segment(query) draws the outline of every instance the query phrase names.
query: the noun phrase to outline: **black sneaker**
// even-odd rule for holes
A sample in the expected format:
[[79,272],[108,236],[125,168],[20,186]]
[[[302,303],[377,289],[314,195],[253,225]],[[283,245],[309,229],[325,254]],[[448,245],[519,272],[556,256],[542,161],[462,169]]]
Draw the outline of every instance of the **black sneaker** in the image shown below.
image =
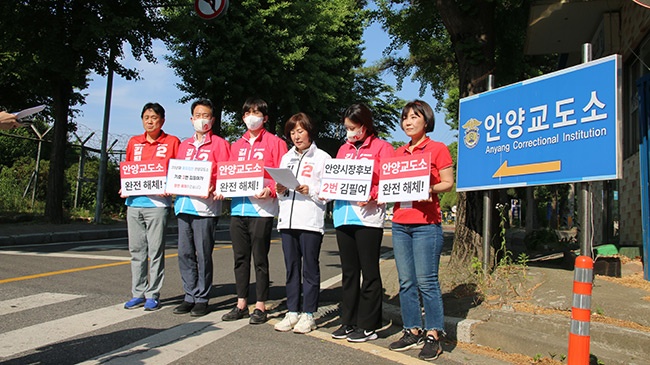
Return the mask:
[[405,351],[414,348],[421,348],[424,344],[424,338],[419,330],[417,335],[412,333],[410,329],[405,329],[403,332],[403,336],[397,341],[390,344],[388,349],[395,351]]
[[207,314],[208,314],[208,303],[206,302],[201,302],[199,303],[195,303],[195,304],[190,313],[190,316],[195,317],[203,316]]
[[223,321],[233,321],[249,317],[249,313],[248,308],[243,309],[239,309],[236,305],[231,311],[223,315],[222,318]]
[[354,326],[348,325],[342,325],[336,330],[331,334],[332,338],[337,339],[346,339],[350,333],[351,334],[354,330]]
[[420,352],[418,357],[423,360],[436,360],[443,351],[439,339],[437,340],[431,335],[427,335],[424,341],[424,346]]
[[377,339],[379,337],[378,336],[374,330],[369,331],[358,328],[356,330],[351,333],[347,336],[347,341],[349,342],[353,342],[357,343],[364,342]]
[[193,308],[195,304],[185,301],[183,301],[180,305],[175,308],[174,307],[173,313],[176,314],[186,314],[190,312]]

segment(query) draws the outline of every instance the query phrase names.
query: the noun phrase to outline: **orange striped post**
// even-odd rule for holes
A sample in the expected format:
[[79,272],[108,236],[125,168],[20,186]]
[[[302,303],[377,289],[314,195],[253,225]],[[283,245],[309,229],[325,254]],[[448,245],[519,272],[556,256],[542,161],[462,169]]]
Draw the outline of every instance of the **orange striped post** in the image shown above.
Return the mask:
[[568,346],[568,365],[588,365],[590,358],[590,328],[591,300],[593,281],[593,258],[586,256],[577,256],[575,263],[573,290],[572,315]]

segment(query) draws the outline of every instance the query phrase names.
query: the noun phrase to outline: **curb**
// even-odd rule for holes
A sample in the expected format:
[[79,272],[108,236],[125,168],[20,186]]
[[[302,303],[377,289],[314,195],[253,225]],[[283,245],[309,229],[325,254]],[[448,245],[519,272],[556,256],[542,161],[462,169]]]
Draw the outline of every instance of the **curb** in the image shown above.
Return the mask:
[[[511,353],[518,353],[533,357],[539,354],[568,354],[568,335],[570,324],[570,318],[554,315],[541,315],[528,313],[497,310],[491,313],[489,320],[482,323],[472,330],[475,343],[480,345],[499,349]],[[623,328],[613,325],[595,322],[590,322],[590,353],[597,357],[599,363],[610,364],[647,364],[647,360],[650,356],[650,349],[647,345],[650,341],[650,333],[629,328]]]
[[[444,316],[444,325],[446,332],[446,337],[449,339],[464,343],[473,343],[473,333],[475,326],[476,326],[484,322],[479,320],[458,318],[459,317]],[[400,307],[384,302],[383,305],[383,316],[384,318],[401,327],[403,324],[401,317]]]
[[[89,241],[107,239],[124,238],[128,237],[128,231],[126,227],[123,228],[99,229],[58,232],[8,235],[0,236],[0,247],[5,246],[38,245],[38,244],[59,243],[82,241]],[[178,230],[178,226],[168,226],[166,230],[166,235],[177,234]]]

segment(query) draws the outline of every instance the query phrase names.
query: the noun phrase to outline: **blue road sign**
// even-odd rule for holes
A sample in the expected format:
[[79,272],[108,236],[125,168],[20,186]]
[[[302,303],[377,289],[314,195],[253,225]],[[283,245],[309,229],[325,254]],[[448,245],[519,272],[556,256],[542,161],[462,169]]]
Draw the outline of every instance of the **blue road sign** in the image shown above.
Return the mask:
[[622,169],[621,122],[621,60],[619,55],[613,55],[532,79],[461,99],[457,170],[457,191],[483,190],[510,187],[603,180],[620,178]]

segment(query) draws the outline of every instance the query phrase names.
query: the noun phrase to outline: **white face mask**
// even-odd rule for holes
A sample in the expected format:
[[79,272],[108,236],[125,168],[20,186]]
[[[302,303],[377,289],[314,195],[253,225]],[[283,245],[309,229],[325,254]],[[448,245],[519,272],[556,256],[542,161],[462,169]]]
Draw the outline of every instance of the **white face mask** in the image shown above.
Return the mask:
[[202,118],[200,119],[194,119],[193,122],[194,129],[198,132],[205,133],[211,129],[212,124],[211,120]]
[[352,143],[360,141],[363,137],[364,136],[364,132],[363,128],[361,128],[355,131],[351,131],[349,130],[346,132],[348,141],[352,142]]
[[248,129],[248,130],[252,130],[255,131],[261,128],[263,124],[264,120],[264,118],[253,115],[250,115],[246,117],[245,116],[244,121]]

